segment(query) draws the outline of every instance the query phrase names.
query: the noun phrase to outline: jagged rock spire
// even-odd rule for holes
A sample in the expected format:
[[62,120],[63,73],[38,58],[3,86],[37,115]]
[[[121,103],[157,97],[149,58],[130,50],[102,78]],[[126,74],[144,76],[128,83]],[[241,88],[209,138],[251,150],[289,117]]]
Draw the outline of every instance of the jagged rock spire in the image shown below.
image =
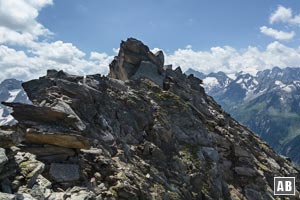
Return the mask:
[[134,76],[141,66],[145,65],[151,65],[150,67],[156,68],[157,73],[158,75],[163,72],[164,60],[164,56],[162,51],[158,51],[155,55],[150,51],[148,46],[144,45],[141,41],[133,38],[128,38],[126,41],[122,41],[120,45],[120,49],[119,53],[110,64],[110,72],[108,76],[112,78],[123,80],[127,80]]

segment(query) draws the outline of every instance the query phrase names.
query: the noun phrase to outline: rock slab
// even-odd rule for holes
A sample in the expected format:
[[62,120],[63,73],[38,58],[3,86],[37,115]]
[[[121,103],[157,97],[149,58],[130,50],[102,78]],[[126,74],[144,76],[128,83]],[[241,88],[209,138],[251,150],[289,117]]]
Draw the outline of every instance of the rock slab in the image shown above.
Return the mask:
[[79,170],[79,166],[75,164],[68,164],[52,163],[50,167],[50,174],[51,178],[57,182],[68,182],[75,181],[79,180],[80,176]]

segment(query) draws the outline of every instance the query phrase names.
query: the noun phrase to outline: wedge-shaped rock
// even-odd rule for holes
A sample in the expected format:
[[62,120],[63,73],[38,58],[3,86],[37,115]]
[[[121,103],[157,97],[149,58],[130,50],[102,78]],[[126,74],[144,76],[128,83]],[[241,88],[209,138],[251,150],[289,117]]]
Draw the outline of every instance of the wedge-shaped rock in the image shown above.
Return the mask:
[[[153,65],[143,65],[144,68],[149,66],[151,71],[156,71],[155,75],[160,75],[163,69],[164,63],[164,56],[162,50],[154,54],[150,51],[148,46],[144,45],[141,41],[133,38],[129,38],[125,41],[120,44],[120,49],[119,54],[115,58],[110,65],[110,70],[109,77],[119,79],[124,81],[129,79],[139,70],[141,62],[145,61]],[[141,69],[144,70],[146,69]]]
[[29,128],[26,132],[25,138],[27,142],[37,144],[47,144],[59,146],[68,148],[81,149],[86,149],[90,148],[90,145],[88,140],[84,137],[83,136],[71,133],[72,134],[62,133],[57,133],[43,132],[33,129]]
[[13,112],[12,115],[19,123],[24,124],[42,124],[59,125],[64,126],[71,127],[77,130],[82,130],[82,128],[78,127],[78,118],[65,112],[49,107],[40,107],[35,105],[31,105],[18,103],[11,103],[3,102],[2,104],[13,108]]

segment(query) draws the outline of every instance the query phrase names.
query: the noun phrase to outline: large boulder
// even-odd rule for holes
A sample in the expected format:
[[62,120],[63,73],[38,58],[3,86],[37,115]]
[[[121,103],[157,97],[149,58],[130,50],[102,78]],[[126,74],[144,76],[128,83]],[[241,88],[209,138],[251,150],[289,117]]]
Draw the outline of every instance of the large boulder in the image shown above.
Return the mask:
[[78,117],[74,115],[70,108],[65,104],[59,103],[61,104],[57,104],[57,108],[54,108],[42,106],[31,105],[19,103],[11,103],[3,102],[2,104],[13,108],[13,112],[12,115],[19,123],[31,125],[36,124],[43,124],[52,125],[54,124],[58,126],[66,127],[70,128],[70,127],[76,130],[81,131],[85,129],[85,127]]
[[152,63],[155,68],[156,75],[162,74],[164,63],[164,56],[161,50],[155,54],[150,51],[148,47],[138,40],[133,38],[128,38],[126,42],[122,41],[120,46],[120,50],[118,56],[116,56],[110,65],[110,72],[108,76],[112,78],[119,79],[124,81],[129,79],[136,74],[140,67],[142,62],[144,61]]

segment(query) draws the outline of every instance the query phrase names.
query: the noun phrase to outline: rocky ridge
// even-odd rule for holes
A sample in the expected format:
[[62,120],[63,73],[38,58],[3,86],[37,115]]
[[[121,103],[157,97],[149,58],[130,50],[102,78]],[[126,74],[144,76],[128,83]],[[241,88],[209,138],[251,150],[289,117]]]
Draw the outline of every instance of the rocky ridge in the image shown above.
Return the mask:
[[240,122],[248,127],[261,137],[265,141],[278,153],[288,157],[299,167],[300,161],[299,151],[300,131],[300,94],[300,68],[286,68],[282,69],[276,67],[269,69],[263,71],[259,71],[255,76],[250,74],[241,72],[236,74],[236,79],[230,79],[224,72],[212,73],[205,75],[189,69],[186,73],[192,73],[197,77],[203,78],[205,91],[210,95],[221,105],[223,109]]
[[0,134],[0,199],[140,199],[273,199],[273,176],[296,176],[297,193],[292,199],[299,199],[299,172],[289,161],[275,153],[267,144],[249,130],[237,122],[222,110],[211,97],[207,96],[200,84],[201,80],[192,76],[183,74],[179,67],[174,70],[164,65],[163,53],[154,54],[150,52],[148,47],[138,40],[131,38],[121,43],[119,54],[110,65],[110,73],[107,78],[98,74],[84,77],[70,75],[62,71],[48,70],[47,75],[22,84],[33,105],[17,103],[2,103],[15,111],[11,114],[20,122],[14,126],[1,127]]

